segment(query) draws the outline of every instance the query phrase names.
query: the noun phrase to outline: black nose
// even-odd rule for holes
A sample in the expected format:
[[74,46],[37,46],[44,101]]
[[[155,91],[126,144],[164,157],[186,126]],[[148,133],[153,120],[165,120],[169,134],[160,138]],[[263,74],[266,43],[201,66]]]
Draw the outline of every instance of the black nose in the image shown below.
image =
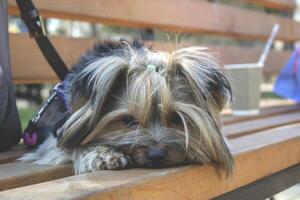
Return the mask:
[[165,150],[161,148],[157,148],[153,147],[148,150],[148,155],[147,155],[149,160],[156,164],[158,164],[164,161],[165,158],[167,154],[166,150]]

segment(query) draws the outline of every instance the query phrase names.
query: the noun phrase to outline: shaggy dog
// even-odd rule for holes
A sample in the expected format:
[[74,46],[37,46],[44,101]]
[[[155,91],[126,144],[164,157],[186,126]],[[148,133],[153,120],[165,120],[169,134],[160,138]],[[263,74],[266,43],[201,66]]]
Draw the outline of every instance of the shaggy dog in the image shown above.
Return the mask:
[[122,169],[130,167],[158,168],[192,164],[205,164],[212,163],[224,170],[228,174],[232,172],[234,165],[232,156],[220,131],[220,112],[226,103],[231,97],[230,85],[223,72],[223,67],[207,48],[197,46],[178,49],[170,53],[153,51],[137,41],[129,42],[122,40],[118,42],[108,42],[95,45],[93,49],[87,52],[74,66],[71,72],[63,82],[65,99],[56,99],[48,108],[39,123],[40,127],[53,133],[33,152],[23,156],[20,160],[33,161],[39,164],[47,164],[56,165],[64,163],[73,162],[75,174],[106,169]]

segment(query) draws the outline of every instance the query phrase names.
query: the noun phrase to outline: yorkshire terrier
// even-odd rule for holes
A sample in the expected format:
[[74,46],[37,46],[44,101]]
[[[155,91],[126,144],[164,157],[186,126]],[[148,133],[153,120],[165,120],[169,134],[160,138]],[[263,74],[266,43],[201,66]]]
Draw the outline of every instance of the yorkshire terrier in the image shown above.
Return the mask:
[[[55,165],[72,162],[76,174],[108,169],[123,169],[131,167],[154,168],[160,168],[192,164],[205,164],[212,163],[230,175],[234,167],[233,158],[221,133],[220,111],[231,98],[231,90],[230,85],[224,73],[224,69],[213,53],[206,48],[197,46],[178,49],[170,53],[153,51],[138,41],[128,42],[123,39],[118,42],[107,42],[95,45],[94,48],[81,57],[63,83],[64,87],[65,101],[58,99],[50,106],[40,121],[40,126],[53,133],[33,152],[23,156],[20,160],[31,161],[40,164],[46,164]],[[66,102],[68,109],[63,109]]]

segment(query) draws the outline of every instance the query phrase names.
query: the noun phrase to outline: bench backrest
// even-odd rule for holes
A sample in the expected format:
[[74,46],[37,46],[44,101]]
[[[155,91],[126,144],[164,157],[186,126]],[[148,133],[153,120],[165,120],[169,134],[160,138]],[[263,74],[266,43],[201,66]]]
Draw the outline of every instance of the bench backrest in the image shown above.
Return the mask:
[[[102,0],[73,0],[72,2],[67,0],[35,0],[36,5],[40,11],[44,18],[50,18],[52,17],[64,19],[85,21],[93,23],[99,23],[138,28],[159,29],[179,33],[189,33],[231,37],[240,40],[266,40],[274,24],[279,23],[281,27],[277,38],[286,43],[292,43],[300,39],[300,24],[288,17],[283,17],[255,10],[251,10],[222,4],[202,1],[188,0],[154,0],[150,1],[142,0],[112,0],[108,1]],[[33,40],[29,39],[27,35],[23,34],[11,34],[10,40],[12,55],[13,76],[16,83],[51,82],[57,81],[57,79],[42,56]],[[83,39],[53,36],[51,39],[65,61],[70,66],[84,51],[92,46],[96,39],[88,38]],[[261,54],[262,48],[250,48],[239,46],[213,46],[211,47],[219,52],[222,60],[226,64],[252,62],[256,62]],[[267,59],[264,71],[265,75],[276,74],[287,60],[292,51],[288,50],[283,50],[278,52],[272,51]],[[291,13],[295,6],[293,0],[271,0],[251,1],[243,0],[246,2],[256,3],[264,7],[269,8],[278,9],[286,13]],[[154,41],[154,48],[159,49],[169,49],[173,44]],[[14,15],[19,13],[14,0],[9,0],[9,13]]]

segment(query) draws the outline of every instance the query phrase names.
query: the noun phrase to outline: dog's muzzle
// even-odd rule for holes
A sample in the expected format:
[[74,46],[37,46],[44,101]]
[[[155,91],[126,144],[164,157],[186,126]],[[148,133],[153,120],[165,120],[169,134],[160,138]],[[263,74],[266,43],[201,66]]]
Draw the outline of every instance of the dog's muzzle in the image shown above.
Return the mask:
[[151,147],[147,152],[147,156],[146,154],[148,161],[149,159],[149,167],[160,167],[162,166],[167,155],[167,151],[164,149],[156,147]]

